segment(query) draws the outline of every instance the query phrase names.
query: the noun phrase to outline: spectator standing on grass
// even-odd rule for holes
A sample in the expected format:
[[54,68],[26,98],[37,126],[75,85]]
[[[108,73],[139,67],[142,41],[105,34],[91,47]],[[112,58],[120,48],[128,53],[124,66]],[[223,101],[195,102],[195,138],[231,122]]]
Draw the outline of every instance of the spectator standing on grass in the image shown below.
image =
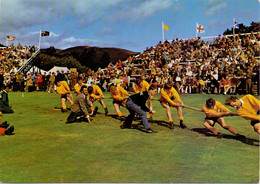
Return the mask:
[[17,91],[21,91],[21,90],[22,76],[20,72],[17,72],[16,77],[16,89]]
[[36,81],[37,77],[34,72],[31,76],[34,88],[35,86],[36,88]]
[[42,89],[42,85],[43,81],[41,73],[38,73],[37,76],[36,80],[36,84],[37,90],[41,91]]
[[53,71],[52,74],[49,79],[49,82],[48,93],[52,93],[54,91],[55,85],[55,74]]
[[47,76],[45,71],[42,76],[42,81],[43,79],[42,85],[42,89],[43,91],[47,91],[49,76],[48,74]]
[[35,91],[35,85],[34,87],[33,83],[30,73],[27,77],[27,79],[26,83],[28,92],[31,92]]

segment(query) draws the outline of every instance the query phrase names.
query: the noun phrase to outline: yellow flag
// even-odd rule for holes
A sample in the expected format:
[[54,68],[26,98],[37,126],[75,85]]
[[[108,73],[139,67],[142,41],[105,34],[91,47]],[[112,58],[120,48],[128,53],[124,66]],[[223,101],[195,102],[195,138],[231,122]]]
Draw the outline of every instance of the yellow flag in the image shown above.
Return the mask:
[[163,25],[164,30],[168,31],[169,30],[169,26],[164,24]]

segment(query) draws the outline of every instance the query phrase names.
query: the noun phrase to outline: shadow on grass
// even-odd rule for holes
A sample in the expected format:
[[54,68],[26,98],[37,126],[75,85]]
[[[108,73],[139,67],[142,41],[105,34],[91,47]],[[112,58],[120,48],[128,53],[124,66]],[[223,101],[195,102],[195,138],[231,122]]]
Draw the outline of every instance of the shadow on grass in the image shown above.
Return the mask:
[[160,120],[149,120],[149,123],[155,123],[160,126],[163,126],[170,129],[170,127],[169,122],[164,121]]
[[132,124],[132,129],[137,129],[138,130],[146,133],[146,131],[143,126],[142,123],[137,123],[139,124]]
[[[155,123],[160,126],[163,126],[167,128],[171,129],[169,122],[164,121],[160,120],[149,120],[149,123]],[[174,128],[175,127],[181,128],[180,125],[178,125],[174,124]]]
[[[235,140],[240,141],[245,144],[253,146],[255,146],[259,147],[259,141],[255,139],[248,138],[242,139],[237,139],[236,136],[227,134],[223,134],[223,138],[226,139],[231,139]],[[201,134],[203,134],[208,137],[216,137],[216,138],[218,137],[211,132],[205,128],[194,128],[190,130],[193,131],[197,132]]]
[[[124,121],[124,120],[119,118],[117,114],[108,114],[107,116],[120,121]],[[124,115],[123,117],[125,118]]]

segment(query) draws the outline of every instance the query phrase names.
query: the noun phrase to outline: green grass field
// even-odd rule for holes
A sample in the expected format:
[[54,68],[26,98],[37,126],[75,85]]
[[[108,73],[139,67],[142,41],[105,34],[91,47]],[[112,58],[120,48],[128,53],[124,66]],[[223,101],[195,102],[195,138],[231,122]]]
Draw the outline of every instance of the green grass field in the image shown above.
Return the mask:
[[[153,117],[151,128],[160,132],[156,134],[147,134],[137,128],[120,130],[121,121],[114,118],[115,112],[112,105],[112,100],[108,99],[104,100],[109,110],[109,116],[104,116],[104,111],[98,103],[93,103],[99,107],[99,114],[92,119],[92,124],[84,123],[64,124],[69,113],[62,113],[58,110],[54,110],[55,106],[61,107],[59,95],[40,92],[9,92],[9,98],[15,112],[14,114],[4,114],[2,121],[6,120],[15,127],[15,134],[11,136],[1,136],[0,141],[1,146],[0,153],[1,160],[0,165],[0,181],[6,183],[68,183],[118,183],[236,183],[257,183],[259,179],[259,136],[253,131],[250,122],[239,117],[225,117],[226,122],[248,138],[247,143],[236,140],[233,135],[218,125],[214,125],[225,137],[221,139],[204,132],[203,122],[205,114],[184,108],[183,112],[187,129],[180,129],[176,109],[172,109],[175,126],[174,130],[169,129],[165,110],[161,106],[158,101],[153,101],[154,108],[157,112]],[[223,103],[227,96],[217,95],[207,95],[194,94],[180,96],[186,105],[201,108],[207,98],[212,97]],[[122,109],[123,115],[128,115],[127,109]],[[139,124],[136,120],[133,124]],[[106,92],[105,97],[110,95]]]

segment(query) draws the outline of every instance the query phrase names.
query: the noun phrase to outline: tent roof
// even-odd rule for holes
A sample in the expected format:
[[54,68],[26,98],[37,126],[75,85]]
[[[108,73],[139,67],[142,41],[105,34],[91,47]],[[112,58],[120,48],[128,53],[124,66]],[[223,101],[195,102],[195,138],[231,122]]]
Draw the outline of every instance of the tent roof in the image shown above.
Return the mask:
[[45,71],[47,74],[47,71],[41,69],[35,66],[33,66],[27,73],[27,74],[33,72],[37,72],[38,74],[39,70],[42,75]]
[[47,72],[53,72],[57,73],[58,69],[60,71],[64,71],[64,73],[67,73],[68,70],[70,73],[70,70],[66,67],[55,66],[50,70]]

